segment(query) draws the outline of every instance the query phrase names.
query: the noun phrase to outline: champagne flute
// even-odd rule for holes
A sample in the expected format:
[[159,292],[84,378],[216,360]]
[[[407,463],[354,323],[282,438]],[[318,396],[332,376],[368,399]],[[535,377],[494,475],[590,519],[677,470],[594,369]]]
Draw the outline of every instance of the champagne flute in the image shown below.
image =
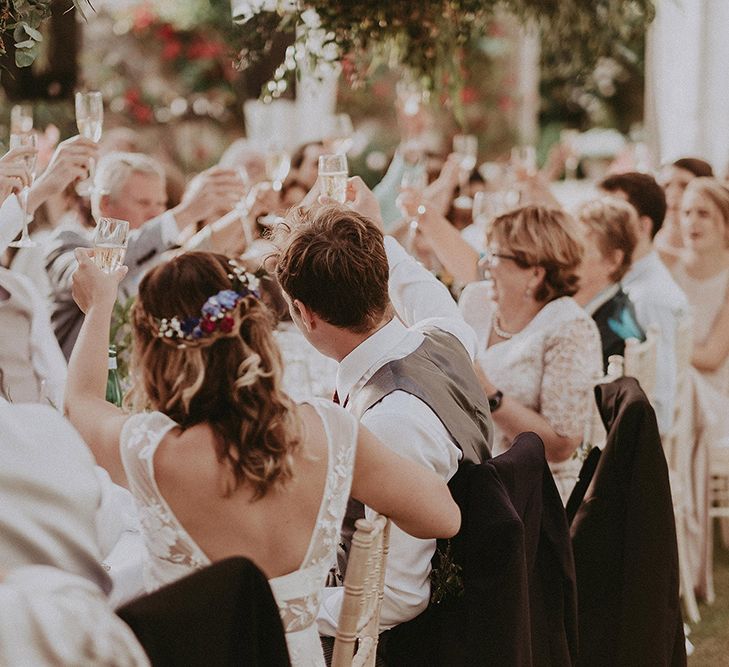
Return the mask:
[[563,145],[566,153],[565,158],[565,180],[572,180],[576,179],[580,158],[578,145],[578,139],[580,135],[579,130],[568,128],[560,131],[560,141]]
[[345,155],[351,149],[353,142],[353,136],[354,131],[351,117],[345,113],[340,113],[330,117],[328,124],[328,133],[327,142],[333,153]]
[[342,204],[346,203],[347,192],[348,170],[347,157],[341,153],[336,155],[323,155],[319,157],[318,166],[318,171],[321,188],[321,194]]
[[33,113],[33,109],[32,105],[26,104],[16,104],[11,109],[10,134],[27,134],[31,132],[34,126]]
[[[95,91],[88,92],[77,92],[75,96],[75,102],[76,122],[80,135],[86,138],[98,143],[102,135],[104,110],[103,109],[103,100],[101,92]],[[92,159],[89,163],[89,175],[87,179],[77,184],[76,191],[79,195],[84,197],[89,196],[93,187],[94,163]]]
[[106,217],[101,217],[98,221],[95,232],[93,245],[94,251],[94,261],[101,270],[107,273],[111,273],[121,266],[123,262],[127,246],[129,230],[129,221]]
[[472,203],[470,198],[467,193],[470,176],[477,163],[478,149],[478,139],[476,135],[472,135],[458,134],[453,137],[453,150],[459,157],[459,199],[463,198],[462,204],[461,208],[470,208]]
[[[406,165],[401,180],[401,189],[411,189],[421,198],[428,184],[428,177],[425,161],[420,161],[415,163]],[[415,243],[417,235],[419,221],[417,216],[422,215],[425,211],[424,205],[420,204],[417,210],[417,215],[410,220],[408,225],[407,244],[407,249],[411,254],[415,254]]]
[[266,177],[272,184],[274,191],[280,191],[289,172],[290,168],[290,156],[279,143],[270,143],[265,158]]
[[37,160],[37,135],[32,132],[13,134],[10,137],[10,149],[21,147],[32,148],[33,152],[23,158],[25,168],[29,174],[29,184],[22,189],[21,196],[21,200],[23,225],[21,238],[8,244],[12,247],[21,248],[33,247],[38,245],[30,239],[28,228],[29,221],[28,210],[28,200],[30,188],[35,177],[36,164]]
[[531,145],[513,146],[511,153],[511,161],[514,165],[523,169],[528,177],[532,177],[536,175],[537,171],[537,155],[535,146]]

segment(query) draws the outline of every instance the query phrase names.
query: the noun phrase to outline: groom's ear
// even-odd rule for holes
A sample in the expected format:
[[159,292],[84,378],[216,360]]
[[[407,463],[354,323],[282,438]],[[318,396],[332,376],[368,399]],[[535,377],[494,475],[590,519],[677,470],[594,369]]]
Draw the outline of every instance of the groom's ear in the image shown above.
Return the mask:
[[293,302],[293,306],[298,313],[303,325],[310,333],[316,326],[317,317],[313,310],[308,307],[296,298]]

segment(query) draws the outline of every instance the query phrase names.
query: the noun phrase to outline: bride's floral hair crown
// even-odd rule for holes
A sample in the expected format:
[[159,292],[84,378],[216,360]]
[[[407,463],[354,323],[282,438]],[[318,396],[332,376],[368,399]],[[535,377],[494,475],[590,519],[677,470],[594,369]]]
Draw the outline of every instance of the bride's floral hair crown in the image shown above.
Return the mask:
[[201,308],[201,315],[197,317],[180,318],[176,316],[169,318],[153,318],[157,331],[155,335],[159,338],[183,341],[177,347],[186,347],[184,341],[195,341],[212,336],[219,332],[225,334],[230,333],[235,325],[235,320],[232,314],[238,305],[245,297],[250,296],[260,299],[259,280],[255,275],[248,273],[233,261],[228,260],[232,272],[227,275],[232,284],[231,289],[223,290],[208,298]]

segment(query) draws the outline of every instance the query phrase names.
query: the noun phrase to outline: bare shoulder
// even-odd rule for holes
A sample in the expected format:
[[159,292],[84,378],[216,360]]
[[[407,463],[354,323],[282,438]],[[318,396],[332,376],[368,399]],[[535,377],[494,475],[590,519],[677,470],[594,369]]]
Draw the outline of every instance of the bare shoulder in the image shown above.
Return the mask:
[[212,428],[206,424],[200,424],[184,430],[178,427],[171,429],[161,440],[155,453],[154,462],[155,477],[160,482],[180,484],[194,481],[196,486],[202,485],[206,482],[216,480],[219,474],[219,464],[216,451],[216,438]]

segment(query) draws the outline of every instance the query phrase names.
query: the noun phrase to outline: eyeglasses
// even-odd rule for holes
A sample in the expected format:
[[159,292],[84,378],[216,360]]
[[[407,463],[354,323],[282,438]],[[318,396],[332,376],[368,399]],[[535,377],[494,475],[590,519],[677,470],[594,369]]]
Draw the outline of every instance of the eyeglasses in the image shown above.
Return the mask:
[[524,266],[524,260],[514,255],[492,252],[488,250],[480,254],[479,264],[485,267],[493,266],[496,262],[495,260],[512,260],[520,266]]

